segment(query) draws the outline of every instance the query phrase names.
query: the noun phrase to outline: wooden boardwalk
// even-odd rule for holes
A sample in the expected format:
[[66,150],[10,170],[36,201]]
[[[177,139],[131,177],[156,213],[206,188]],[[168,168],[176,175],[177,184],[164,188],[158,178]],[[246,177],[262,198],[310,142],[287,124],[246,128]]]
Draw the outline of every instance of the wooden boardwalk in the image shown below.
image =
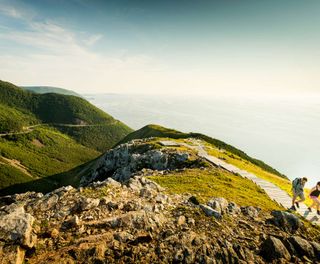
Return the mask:
[[[277,203],[285,208],[290,208],[292,199],[287,192],[281,189],[272,183],[260,178],[254,174],[251,173],[245,170],[242,170],[235,166],[227,163],[226,162],[208,154],[203,147],[199,142],[194,141],[192,142],[198,144],[195,146],[191,146],[187,144],[182,144],[189,147],[196,149],[198,151],[198,155],[211,163],[224,169],[232,173],[236,173],[243,177],[251,180],[252,181],[265,191],[268,196]],[[300,208],[297,208],[297,212],[302,216],[314,224],[320,225],[320,216],[318,216],[314,207],[310,213],[307,207],[304,203],[300,203]]]

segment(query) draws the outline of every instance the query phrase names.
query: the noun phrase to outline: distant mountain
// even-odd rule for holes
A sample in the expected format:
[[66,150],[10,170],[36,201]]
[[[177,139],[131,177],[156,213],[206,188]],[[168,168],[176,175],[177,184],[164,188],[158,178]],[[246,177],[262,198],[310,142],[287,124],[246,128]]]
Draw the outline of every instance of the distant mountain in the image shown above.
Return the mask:
[[50,93],[54,93],[66,95],[71,95],[81,97],[81,95],[80,95],[75,92],[74,91],[62,88],[47,86],[22,86],[20,87],[28,91],[40,94]]
[[39,94],[25,90],[7,82],[0,81],[0,189],[15,184],[29,181],[67,171],[98,156],[101,152],[107,150],[132,131],[129,127],[114,118],[91,104],[84,99],[76,96],[52,93],[44,94]]

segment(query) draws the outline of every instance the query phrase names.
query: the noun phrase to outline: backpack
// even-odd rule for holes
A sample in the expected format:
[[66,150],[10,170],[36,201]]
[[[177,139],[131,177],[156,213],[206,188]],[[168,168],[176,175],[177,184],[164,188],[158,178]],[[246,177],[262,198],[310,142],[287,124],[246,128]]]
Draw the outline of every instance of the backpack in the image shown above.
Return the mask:
[[298,185],[300,181],[300,178],[297,178],[293,180],[292,185],[292,186],[295,190]]

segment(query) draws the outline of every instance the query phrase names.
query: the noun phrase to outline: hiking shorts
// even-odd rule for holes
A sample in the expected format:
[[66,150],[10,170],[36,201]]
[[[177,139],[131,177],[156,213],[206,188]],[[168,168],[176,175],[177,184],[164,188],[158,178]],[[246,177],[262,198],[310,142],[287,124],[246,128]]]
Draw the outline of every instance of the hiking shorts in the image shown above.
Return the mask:
[[299,190],[294,190],[293,188],[293,192],[294,196],[299,197],[301,197],[299,198],[304,200],[305,198],[304,192]]

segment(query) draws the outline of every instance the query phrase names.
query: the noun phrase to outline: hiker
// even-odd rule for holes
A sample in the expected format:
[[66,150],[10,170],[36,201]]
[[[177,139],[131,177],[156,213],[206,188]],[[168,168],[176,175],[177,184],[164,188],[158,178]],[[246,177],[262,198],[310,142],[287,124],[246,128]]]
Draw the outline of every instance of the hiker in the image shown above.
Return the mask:
[[[305,201],[304,190],[304,186],[307,181],[307,178],[305,177],[301,178],[297,178],[293,180],[292,185],[293,198],[292,199],[292,207],[289,209],[294,210],[296,210],[296,207],[299,208],[299,203]],[[296,200],[299,196],[300,198],[300,200],[296,201]]]
[[320,194],[320,182],[317,182],[316,186],[315,187],[311,189],[309,197],[313,200],[312,206],[308,207],[308,209],[311,213],[312,210],[310,209],[315,206],[316,206],[318,216],[319,214],[320,216],[320,200],[318,198]]

